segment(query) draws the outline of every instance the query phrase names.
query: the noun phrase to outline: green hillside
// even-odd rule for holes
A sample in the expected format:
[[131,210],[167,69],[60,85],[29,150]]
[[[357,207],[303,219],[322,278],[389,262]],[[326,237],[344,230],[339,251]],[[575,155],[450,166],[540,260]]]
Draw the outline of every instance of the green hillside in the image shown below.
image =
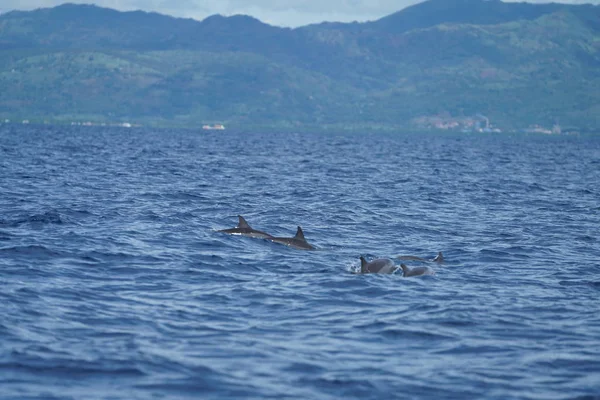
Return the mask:
[[484,115],[495,125],[508,130],[538,124],[549,126],[558,120],[563,126],[597,130],[600,126],[600,7],[587,5],[532,4],[477,0],[428,1],[373,22],[358,24],[325,23],[293,29],[273,27],[247,16],[211,17],[201,22],[142,12],[123,13],[93,6],[67,5],[28,12],[14,12],[0,15],[0,118],[61,121],[128,122],[146,124],[197,126],[206,123],[224,123],[230,127],[315,128],[347,129],[358,128],[388,129],[413,126],[428,118],[441,115],[453,120]]

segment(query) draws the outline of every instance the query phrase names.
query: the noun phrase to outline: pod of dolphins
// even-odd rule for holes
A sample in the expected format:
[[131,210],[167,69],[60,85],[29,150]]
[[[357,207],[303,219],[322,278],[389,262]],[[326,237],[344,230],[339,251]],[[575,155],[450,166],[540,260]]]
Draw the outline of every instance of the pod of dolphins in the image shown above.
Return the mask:
[[[276,237],[262,231],[253,229],[241,215],[238,215],[239,221],[237,226],[230,229],[218,230],[218,232],[268,240],[275,243],[279,243],[296,249],[307,250],[313,250],[316,248],[308,243],[303,234],[302,228],[298,225],[295,237]],[[402,269],[403,277],[411,277],[425,275],[435,275],[435,271],[428,266],[422,266],[411,268],[404,264],[396,265],[392,259],[386,258],[381,258],[368,261],[362,256],[360,258],[361,263],[360,274],[367,274],[371,273],[382,274],[394,274],[397,270]],[[439,252],[437,256],[430,260],[414,256],[398,256],[394,259],[411,261],[443,263],[444,259],[442,252]]]
[[265,239],[277,243],[283,244],[296,249],[313,250],[316,248],[307,242],[300,226],[297,227],[297,232],[295,236],[291,238],[279,237],[275,237],[265,232],[253,229],[240,214],[238,225],[234,228],[217,231],[234,235],[240,235],[255,238]]

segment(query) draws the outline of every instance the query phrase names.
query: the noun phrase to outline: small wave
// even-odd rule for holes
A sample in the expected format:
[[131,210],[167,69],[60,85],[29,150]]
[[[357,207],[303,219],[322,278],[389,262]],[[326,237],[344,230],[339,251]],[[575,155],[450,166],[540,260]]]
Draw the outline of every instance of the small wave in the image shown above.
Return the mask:
[[71,209],[66,212],[72,217],[78,218],[84,218],[96,215],[94,213],[84,209]]
[[31,216],[24,220],[24,222],[40,223],[47,224],[63,224],[64,222],[61,217],[59,213],[54,211],[50,211],[42,214],[36,214]]
[[68,377],[77,376],[100,375],[123,376],[142,376],[147,375],[141,370],[134,367],[100,367],[90,363],[85,366],[80,363],[72,361],[64,361],[64,364],[60,364],[56,361],[49,360],[42,362],[10,362],[0,363],[0,370],[19,370],[34,373],[37,375],[56,375]]
[[63,224],[64,222],[59,213],[54,211],[50,211],[45,213],[39,214],[34,214],[26,217],[18,218],[11,220],[0,219],[0,226],[17,227],[21,225],[28,224]]
[[541,185],[538,183],[533,183],[528,185],[528,189],[531,191],[546,191],[546,188],[545,188]]
[[357,378],[332,377],[327,376],[323,377],[319,377],[315,379],[304,378],[299,381],[305,385],[311,385],[319,388],[319,391],[325,390],[326,392],[334,391],[337,397],[366,398],[368,393],[372,392],[376,388],[373,383],[363,379]]
[[[109,252],[94,251],[90,251],[78,256],[83,260],[94,262],[108,261],[113,262],[133,261],[132,260],[148,263],[159,263],[164,261],[163,259],[152,255],[146,254],[134,254],[123,252],[115,252],[117,253]],[[118,263],[115,267],[122,267]]]
[[580,194],[595,194],[595,192],[591,189],[587,188],[583,188],[575,191],[575,193]]
[[136,154],[131,157],[132,159],[136,160],[140,158],[147,159],[159,158],[163,158],[167,156],[167,154],[163,151],[159,149],[145,148],[143,148]]
[[[485,262],[500,262],[513,261],[517,256],[516,254],[505,251],[488,249],[483,249],[479,251],[480,255],[480,261]],[[521,255],[517,258],[528,258]]]
[[595,242],[596,240],[596,238],[592,236],[586,235],[582,235],[584,236],[578,236],[574,239],[581,241],[588,242]]
[[420,340],[441,339],[450,339],[453,337],[429,331],[410,330],[393,328],[389,328],[382,331],[383,336],[394,339],[406,339],[412,341],[422,339]]
[[[164,392],[168,394],[165,398],[170,398],[174,395],[181,394],[185,394],[186,399],[189,396],[194,397],[201,393],[205,396],[208,394],[218,394],[217,398],[250,398],[255,397],[259,388],[247,387],[237,384],[225,379],[221,379],[209,378],[203,375],[198,375],[193,378],[176,380],[171,379],[167,382],[163,383],[158,383],[140,384],[133,386],[140,389]],[[179,398],[179,396],[174,397]]]
[[449,354],[453,355],[476,354],[481,354],[502,353],[507,350],[503,347],[499,346],[483,345],[469,345],[462,343],[460,343],[450,348],[437,351],[434,352],[437,354]]
[[559,281],[559,284],[563,286],[579,286],[590,287],[595,289],[600,290],[600,281],[581,281],[561,280],[563,281]]
[[172,193],[167,197],[179,200],[203,200],[207,198],[203,195],[203,194],[190,192],[186,191],[181,191],[173,193]]
[[292,362],[289,366],[282,368],[286,371],[294,373],[321,373],[326,372],[324,368],[315,364],[304,362]]
[[55,257],[61,255],[61,253],[50,249],[42,245],[26,245],[24,246],[17,246],[4,248],[0,248],[0,253],[8,255],[21,255],[34,256],[41,257],[39,256]]

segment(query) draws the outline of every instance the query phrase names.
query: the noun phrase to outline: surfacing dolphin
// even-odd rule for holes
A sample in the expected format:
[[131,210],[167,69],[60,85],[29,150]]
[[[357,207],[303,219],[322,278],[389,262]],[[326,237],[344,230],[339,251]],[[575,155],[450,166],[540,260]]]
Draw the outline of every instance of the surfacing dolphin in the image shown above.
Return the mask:
[[442,252],[440,251],[437,256],[432,259],[426,259],[416,256],[410,256],[412,255],[404,256],[399,256],[395,257],[396,259],[401,260],[411,261],[428,262],[432,262],[441,263],[445,260],[444,259]]
[[234,235],[240,235],[254,238],[267,239],[273,238],[268,233],[253,229],[241,215],[238,215],[239,221],[238,225],[234,228],[222,230],[217,231],[221,232]]
[[383,258],[373,260],[369,262],[362,256],[360,257],[361,265],[361,274],[373,273],[384,274],[393,274],[398,268],[391,259]]
[[403,275],[404,277],[408,277],[424,275],[435,275],[435,273],[431,268],[424,266],[412,268],[412,269],[405,265],[406,264],[401,264],[400,267],[403,271]]
[[273,242],[283,244],[290,247],[297,249],[308,250],[314,250],[315,247],[308,243],[305,238],[301,227],[298,226],[296,235],[292,238],[276,237],[272,237],[266,238]]

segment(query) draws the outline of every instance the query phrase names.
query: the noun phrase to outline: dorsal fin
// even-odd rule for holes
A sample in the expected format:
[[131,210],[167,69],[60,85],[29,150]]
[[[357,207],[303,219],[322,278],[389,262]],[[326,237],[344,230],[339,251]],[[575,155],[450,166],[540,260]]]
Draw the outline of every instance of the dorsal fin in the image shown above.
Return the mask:
[[433,259],[434,262],[438,262],[440,263],[444,261],[444,258],[442,252],[440,251],[437,256]]
[[297,231],[297,232],[294,238],[295,239],[303,241],[307,241],[306,240],[303,233],[302,229],[299,225]]
[[401,264],[400,267],[403,271],[403,276],[406,277],[408,273],[409,273],[411,269],[407,266],[405,264]]
[[368,263],[364,257],[362,256],[360,256],[361,266],[361,273],[368,273],[368,268],[366,267]]
[[239,219],[238,228],[250,228],[249,224],[246,221],[241,215],[238,215]]

